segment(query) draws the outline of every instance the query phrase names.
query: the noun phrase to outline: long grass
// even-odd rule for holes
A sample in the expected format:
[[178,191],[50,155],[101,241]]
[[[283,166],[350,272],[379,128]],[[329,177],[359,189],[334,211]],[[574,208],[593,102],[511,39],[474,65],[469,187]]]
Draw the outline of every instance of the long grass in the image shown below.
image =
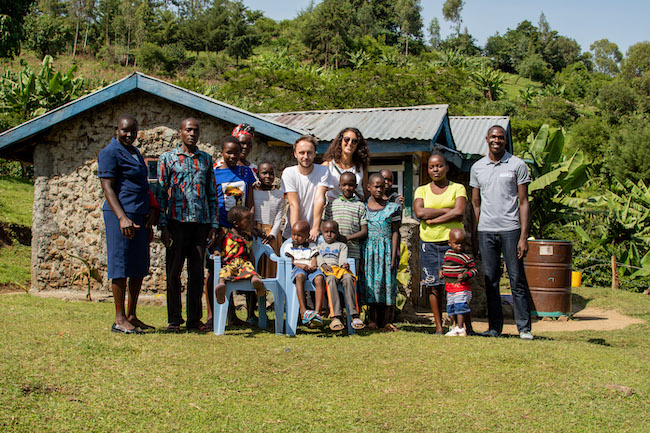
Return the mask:
[[[248,330],[231,330],[224,336],[156,332],[140,336],[110,334],[113,310],[109,303],[68,302],[25,295],[1,295],[0,300],[1,351],[0,376],[0,427],[3,431],[192,432],[206,431],[281,432],[351,432],[564,431],[648,431],[650,383],[648,323],[610,332],[547,333],[531,343],[515,338],[487,339],[478,337],[456,338],[434,336],[430,326],[400,324],[400,332],[387,334],[363,332],[353,338],[329,333],[301,333],[295,338]],[[650,319],[650,300],[642,295],[601,289],[579,289],[582,303],[616,307],[646,320]],[[162,327],[166,320],[165,307],[141,307],[140,318]],[[634,390],[629,396],[604,385],[624,385]]]

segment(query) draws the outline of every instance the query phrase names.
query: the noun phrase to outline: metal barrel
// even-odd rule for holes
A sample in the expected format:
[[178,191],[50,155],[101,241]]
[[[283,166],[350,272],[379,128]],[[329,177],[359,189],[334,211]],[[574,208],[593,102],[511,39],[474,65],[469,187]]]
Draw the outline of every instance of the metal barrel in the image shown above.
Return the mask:
[[528,240],[529,249],[524,261],[524,266],[531,297],[531,314],[535,316],[557,317],[571,314],[571,285],[572,243],[568,241],[550,240]]

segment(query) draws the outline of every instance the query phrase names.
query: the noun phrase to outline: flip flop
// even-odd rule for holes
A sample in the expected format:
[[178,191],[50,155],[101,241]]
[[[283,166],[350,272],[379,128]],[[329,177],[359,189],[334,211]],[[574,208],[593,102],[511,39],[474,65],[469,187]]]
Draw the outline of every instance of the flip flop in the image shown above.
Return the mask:
[[115,323],[114,322],[111,328],[111,332],[115,333],[132,334],[144,334],[144,332],[143,331],[136,328],[132,329],[127,329]]
[[[313,310],[307,310],[303,313],[302,320],[303,325],[306,325],[312,322],[317,315],[317,313]],[[321,319],[321,324],[322,322],[322,317]]]
[[319,314],[317,312],[311,321],[312,324],[313,322],[316,326],[320,326],[319,327],[323,325],[323,317]]
[[361,330],[365,328],[365,327],[364,323],[359,319],[361,318],[356,318],[352,320],[351,324],[354,330]]

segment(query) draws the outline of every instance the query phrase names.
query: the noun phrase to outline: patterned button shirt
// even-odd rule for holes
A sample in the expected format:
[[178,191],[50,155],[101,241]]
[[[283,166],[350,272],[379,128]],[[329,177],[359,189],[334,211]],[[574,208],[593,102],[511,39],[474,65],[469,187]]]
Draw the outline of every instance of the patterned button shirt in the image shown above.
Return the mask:
[[168,219],[183,222],[209,223],[213,227],[218,228],[216,187],[214,175],[212,157],[205,152],[198,150],[193,155],[183,152],[180,145],[178,147],[161,155],[158,164],[158,180],[160,187],[158,198],[160,209],[159,227],[166,227]]

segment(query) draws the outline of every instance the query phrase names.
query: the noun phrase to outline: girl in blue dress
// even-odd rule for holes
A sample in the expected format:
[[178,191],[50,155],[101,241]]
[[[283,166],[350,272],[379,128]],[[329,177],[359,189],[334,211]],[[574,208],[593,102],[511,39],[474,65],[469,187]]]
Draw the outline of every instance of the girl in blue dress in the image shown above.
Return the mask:
[[362,276],[362,298],[369,307],[370,320],[368,325],[368,329],[376,329],[380,328],[385,331],[397,331],[396,327],[392,324],[394,308],[396,302],[397,290],[396,277],[397,267],[399,223],[401,218],[399,205],[387,201],[385,197],[385,180],[379,173],[369,176],[368,187],[370,197],[367,204],[368,234],[363,250],[364,264],[364,272]]
[[[142,329],[153,329],[137,319],[136,310],[137,301],[143,279],[149,272],[149,228],[157,223],[158,211],[157,206],[149,189],[147,167],[141,154],[133,144],[138,133],[138,123],[132,115],[124,115],[119,117],[115,125],[116,137],[98,154],[98,174],[106,200],[103,209],[106,230],[108,278],[112,280],[112,290],[114,298],[116,315],[110,331],[124,334],[142,333]],[[128,308],[126,312],[124,306],[127,287],[127,278],[129,295]]]

